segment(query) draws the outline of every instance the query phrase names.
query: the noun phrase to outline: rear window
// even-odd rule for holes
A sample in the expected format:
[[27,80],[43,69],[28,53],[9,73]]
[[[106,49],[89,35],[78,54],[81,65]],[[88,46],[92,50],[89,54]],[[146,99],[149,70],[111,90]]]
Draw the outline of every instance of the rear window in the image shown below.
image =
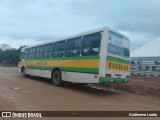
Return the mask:
[[115,55],[128,58],[129,56],[129,41],[127,39],[120,35],[114,32],[110,31],[109,32],[109,38],[108,42],[109,40],[108,45],[108,52]]

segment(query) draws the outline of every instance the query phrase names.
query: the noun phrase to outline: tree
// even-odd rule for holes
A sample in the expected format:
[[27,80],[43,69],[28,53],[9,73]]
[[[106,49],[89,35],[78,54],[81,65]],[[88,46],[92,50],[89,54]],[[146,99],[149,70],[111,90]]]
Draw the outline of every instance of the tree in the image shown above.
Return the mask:
[[4,51],[8,49],[11,49],[10,45],[9,45],[5,43],[0,45],[0,50],[4,50]]
[[19,59],[20,54],[20,50],[18,48],[18,50],[14,48],[12,48],[7,44],[1,44],[0,47],[0,63],[2,61],[6,61],[4,62],[10,63],[17,64]]

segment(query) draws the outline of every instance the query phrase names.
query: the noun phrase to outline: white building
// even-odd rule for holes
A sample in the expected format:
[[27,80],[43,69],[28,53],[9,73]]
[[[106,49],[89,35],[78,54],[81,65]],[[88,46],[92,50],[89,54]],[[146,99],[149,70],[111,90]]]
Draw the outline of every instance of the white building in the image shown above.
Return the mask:
[[131,74],[134,75],[138,75],[155,76],[160,76],[160,37],[156,39],[135,50],[132,52],[131,53]]

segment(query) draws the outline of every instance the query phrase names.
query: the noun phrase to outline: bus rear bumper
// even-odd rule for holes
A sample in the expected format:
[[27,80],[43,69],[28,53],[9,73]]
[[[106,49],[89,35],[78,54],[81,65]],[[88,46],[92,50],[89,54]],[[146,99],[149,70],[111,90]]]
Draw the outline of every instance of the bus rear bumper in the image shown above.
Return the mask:
[[119,78],[105,77],[101,77],[100,76],[99,83],[126,83],[130,81],[130,78]]

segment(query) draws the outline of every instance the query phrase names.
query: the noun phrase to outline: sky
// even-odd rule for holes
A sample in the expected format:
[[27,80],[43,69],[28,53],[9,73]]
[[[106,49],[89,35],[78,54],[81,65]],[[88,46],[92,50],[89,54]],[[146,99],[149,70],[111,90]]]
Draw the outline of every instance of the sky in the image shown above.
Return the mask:
[[158,38],[160,35],[160,0],[0,0],[0,44],[6,43],[15,48],[19,48],[19,46],[27,45],[31,45],[44,42],[71,35],[104,26],[110,27],[115,29],[121,32],[129,37],[130,41],[131,51],[132,51],[152,40]]

